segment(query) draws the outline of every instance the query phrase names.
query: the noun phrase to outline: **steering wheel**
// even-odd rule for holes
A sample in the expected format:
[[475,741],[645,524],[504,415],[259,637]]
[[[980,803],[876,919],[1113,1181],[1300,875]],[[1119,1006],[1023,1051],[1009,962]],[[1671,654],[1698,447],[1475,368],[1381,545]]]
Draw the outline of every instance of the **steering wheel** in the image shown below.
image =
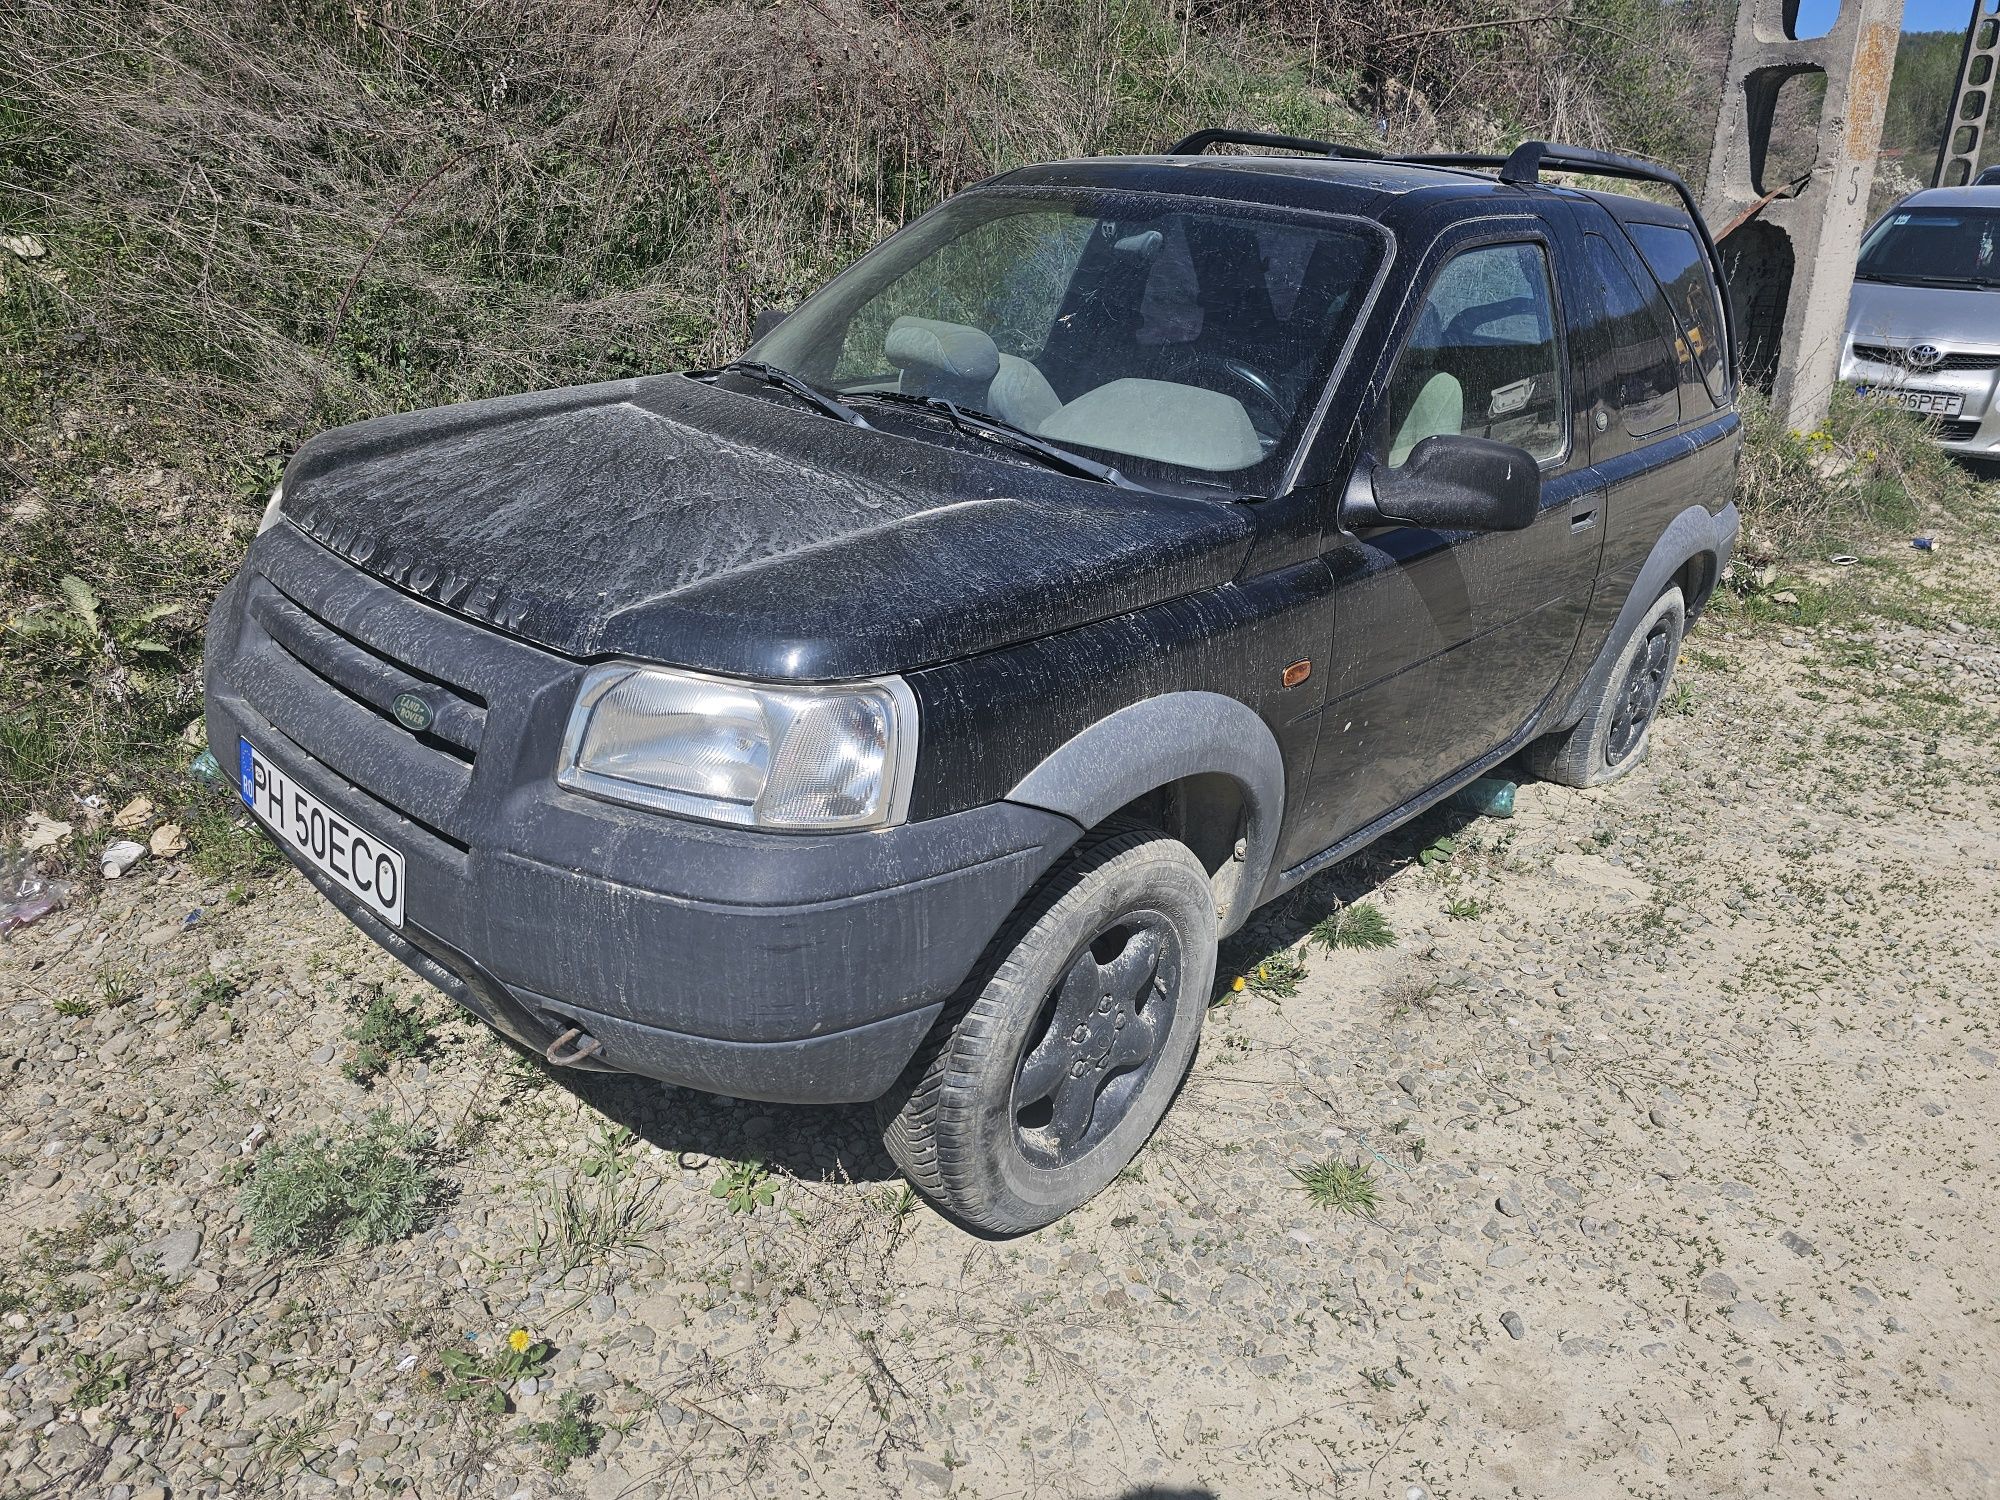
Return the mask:
[[1247,393],[1255,407],[1260,408],[1265,420],[1258,420],[1259,411],[1250,412],[1253,425],[1262,435],[1274,437],[1282,432],[1291,415],[1290,405],[1280,397],[1266,377],[1241,360],[1227,357],[1213,357],[1203,362],[1204,366],[1229,377],[1239,390]]

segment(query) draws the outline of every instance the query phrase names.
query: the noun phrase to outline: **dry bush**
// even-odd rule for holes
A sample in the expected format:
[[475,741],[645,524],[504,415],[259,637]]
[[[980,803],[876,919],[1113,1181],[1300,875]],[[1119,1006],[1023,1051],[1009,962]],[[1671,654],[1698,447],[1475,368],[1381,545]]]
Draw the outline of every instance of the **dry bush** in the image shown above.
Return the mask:
[[[1685,166],[1706,155],[1707,124],[1682,87],[1705,10],[1689,0],[1558,0],[1558,9],[1349,0],[1303,7],[1267,0],[297,0],[16,0],[0,9],[0,233],[37,235],[48,254],[25,262],[0,253],[0,829],[33,803],[60,814],[84,791],[120,800],[141,789],[191,822],[179,729],[197,712],[200,623],[285,456],[313,429],[389,410],[709,362],[742,348],[755,311],[787,304],[911,216],[966,183],[1026,160],[1157,147],[1197,127],[1225,123],[1352,140],[1373,137],[1378,116],[1392,146],[1488,146],[1535,132],[1656,151]],[[67,575],[100,600],[102,629],[76,621],[20,635],[8,621],[63,610]],[[140,621],[168,651],[136,652]]]

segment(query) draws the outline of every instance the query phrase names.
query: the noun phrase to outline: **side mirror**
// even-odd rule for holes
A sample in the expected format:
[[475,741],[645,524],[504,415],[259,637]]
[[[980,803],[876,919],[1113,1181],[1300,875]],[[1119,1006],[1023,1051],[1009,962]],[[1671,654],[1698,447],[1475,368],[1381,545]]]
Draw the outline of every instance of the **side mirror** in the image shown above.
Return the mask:
[[775,309],[766,309],[756,314],[752,323],[752,342],[762,338],[782,323],[788,315],[787,311]]
[[1373,471],[1372,498],[1361,485],[1350,490],[1345,507],[1348,525],[1401,524],[1439,530],[1501,531],[1522,530],[1532,526],[1539,515],[1541,487],[1539,466],[1527,450],[1488,439],[1461,435],[1434,435],[1416,443],[1402,469]]

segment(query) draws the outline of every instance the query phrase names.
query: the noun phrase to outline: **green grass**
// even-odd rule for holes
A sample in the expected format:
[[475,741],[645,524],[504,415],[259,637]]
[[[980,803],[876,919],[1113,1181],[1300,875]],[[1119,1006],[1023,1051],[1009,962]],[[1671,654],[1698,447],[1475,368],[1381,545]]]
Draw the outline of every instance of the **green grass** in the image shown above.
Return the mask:
[[108,1357],[79,1351],[72,1360],[72,1371],[76,1382],[69,1401],[80,1410],[100,1406],[129,1389],[131,1378],[129,1366],[115,1363]]
[[567,1392],[560,1398],[554,1418],[524,1424],[519,1433],[520,1440],[539,1446],[542,1463],[553,1474],[565,1473],[573,1461],[594,1454],[604,1438],[605,1428],[588,1419],[593,1404],[590,1397],[578,1392]]
[[349,1245],[386,1243],[407,1237],[428,1221],[444,1189],[430,1161],[431,1140],[426,1134],[390,1123],[386,1112],[378,1111],[352,1132],[339,1135],[316,1129],[269,1147],[257,1157],[240,1195],[241,1208],[254,1245],[266,1255],[319,1255]]
[[1293,1169],[1293,1174],[1314,1207],[1327,1211],[1351,1214],[1365,1214],[1375,1209],[1378,1201],[1376,1185],[1369,1168],[1330,1157],[1307,1167]]
[[1355,902],[1343,906],[1314,926],[1310,937],[1327,949],[1379,949],[1393,946],[1397,937],[1380,909],[1370,902]]
[[775,1201],[776,1184],[770,1171],[760,1160],[749,1159],[729,1167],[711,1188],[711,1195],[724,1200],[731,1212],[749,1214],[762,1206],[769,1206]]
[[1295,951],[1286,947],[1270,954],[1244,975],[1248,988],[1260,995],[1281,999],[1294,997],[1308,971],[1307,962]]
[[435,1049],[436,1041],[428,1020],[418,1008],[402,1009],[387,990],[378,985],[370,988],[367,1005],[358,1021],[343,1033],[355,1046],[341,1068],[347,1079],[365,1088],[387,1071],[393,1061],[421,1059]]
[[0,1266],[0,1315],[14,1312],[67,1313],[76,1311],[89,1303],[91,1294],[72,1278],[80,1271],[109,1269],[129,1245],[130,1221],[101,1208],[92,1208],[73,1224],[57,1230],[30,1230],[21,1249]]

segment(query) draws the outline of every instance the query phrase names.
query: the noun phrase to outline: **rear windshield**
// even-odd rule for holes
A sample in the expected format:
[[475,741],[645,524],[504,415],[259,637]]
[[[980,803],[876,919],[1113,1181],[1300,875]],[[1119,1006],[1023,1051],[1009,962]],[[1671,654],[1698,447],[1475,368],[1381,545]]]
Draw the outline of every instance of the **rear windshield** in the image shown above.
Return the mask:
[[[871,422],[896,422],[895,411],[865,398],[883,393],[940,396],[967,410],[987,412],[1057,445],[1115,464],[1132,478],[1241,493],[1270,493],[1304,434],[1383,251],[1383,236],[1350,220],[1202,199],[1091,190],[988,190],[953,199],[849,268],[753,348],[751,354],[859,403]],[[931,424],[908,430],[919,438],[938,430]]]
[[1902,284],[1989,287],[2000,285],[2000,208],[1908,208],[1891,213],[1875,227],[1863,243],[1856,273],[1860,279]]

